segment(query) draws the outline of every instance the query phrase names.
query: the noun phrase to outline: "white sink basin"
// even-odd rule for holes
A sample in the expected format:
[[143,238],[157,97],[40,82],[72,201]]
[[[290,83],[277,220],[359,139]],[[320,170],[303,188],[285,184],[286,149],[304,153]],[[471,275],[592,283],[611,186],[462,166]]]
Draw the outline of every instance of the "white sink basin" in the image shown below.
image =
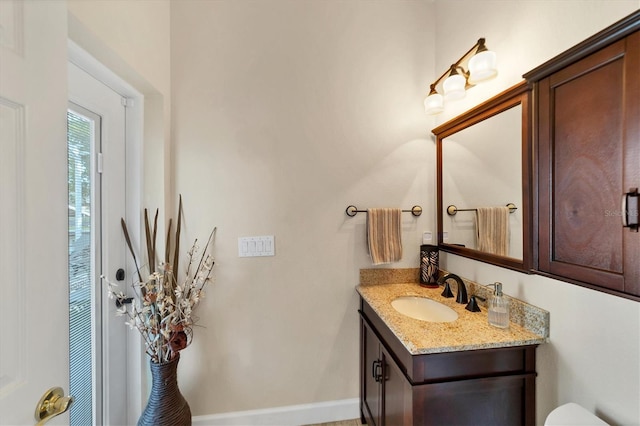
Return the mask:
[[393,308],[400,313],[415,319],[431,322],[450,322],[454,321],[458,318],[458,314],[452,309],[445,305],[431,299],[423,297],[411,296],[404,296],[394,299],[391,303]]

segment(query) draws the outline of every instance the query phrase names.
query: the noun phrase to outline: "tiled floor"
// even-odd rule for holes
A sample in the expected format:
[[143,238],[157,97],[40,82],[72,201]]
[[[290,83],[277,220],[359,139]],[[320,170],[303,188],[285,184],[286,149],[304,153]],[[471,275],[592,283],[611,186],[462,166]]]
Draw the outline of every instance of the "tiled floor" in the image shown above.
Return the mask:
[[348,420],[335,422],[325,423],[321,423],[307,426],[362,426],[360,420],[361,419],[351,419],[353,420]]

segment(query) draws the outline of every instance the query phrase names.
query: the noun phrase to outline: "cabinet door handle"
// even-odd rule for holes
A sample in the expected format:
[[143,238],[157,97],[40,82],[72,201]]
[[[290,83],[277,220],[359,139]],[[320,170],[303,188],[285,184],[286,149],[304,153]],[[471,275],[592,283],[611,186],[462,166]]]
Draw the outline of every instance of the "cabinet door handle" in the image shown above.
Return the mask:
[[638,188],[632,188],[629,192],[624,194],[622,198],[622,204],[621,211],[622,221],[623,227],[628,227],[637,232],[640,226],[639,221],[639,202],[640,194],[638,194]]
[[374,379],[376,382],[380,382],[382,379],[382,362],[379,360],[377,360],[373,362],[372,367],[372,375]]

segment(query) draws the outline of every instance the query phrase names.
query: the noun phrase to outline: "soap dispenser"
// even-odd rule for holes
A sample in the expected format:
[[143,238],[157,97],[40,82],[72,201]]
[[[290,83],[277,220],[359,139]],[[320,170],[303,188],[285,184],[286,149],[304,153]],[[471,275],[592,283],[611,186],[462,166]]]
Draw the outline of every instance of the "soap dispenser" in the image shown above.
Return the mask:
[[493,297],[489,300],[488,307],[488,321],[490,325],[501,328],[509,328],[509,301],[503,296],[502,287],[502,283],[497,282],[491,285],[494,289]]

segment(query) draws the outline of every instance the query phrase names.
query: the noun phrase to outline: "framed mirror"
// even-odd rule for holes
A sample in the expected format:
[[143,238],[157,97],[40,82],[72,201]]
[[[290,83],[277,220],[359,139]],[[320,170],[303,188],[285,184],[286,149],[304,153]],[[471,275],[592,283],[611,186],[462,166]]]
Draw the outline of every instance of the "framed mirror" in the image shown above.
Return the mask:
[[461,115],[433,129],[437,148],[437,230],[438,246],[440,250],[504,267],[530,273],[532,258],[531,177],[531,87],[524,81]]

